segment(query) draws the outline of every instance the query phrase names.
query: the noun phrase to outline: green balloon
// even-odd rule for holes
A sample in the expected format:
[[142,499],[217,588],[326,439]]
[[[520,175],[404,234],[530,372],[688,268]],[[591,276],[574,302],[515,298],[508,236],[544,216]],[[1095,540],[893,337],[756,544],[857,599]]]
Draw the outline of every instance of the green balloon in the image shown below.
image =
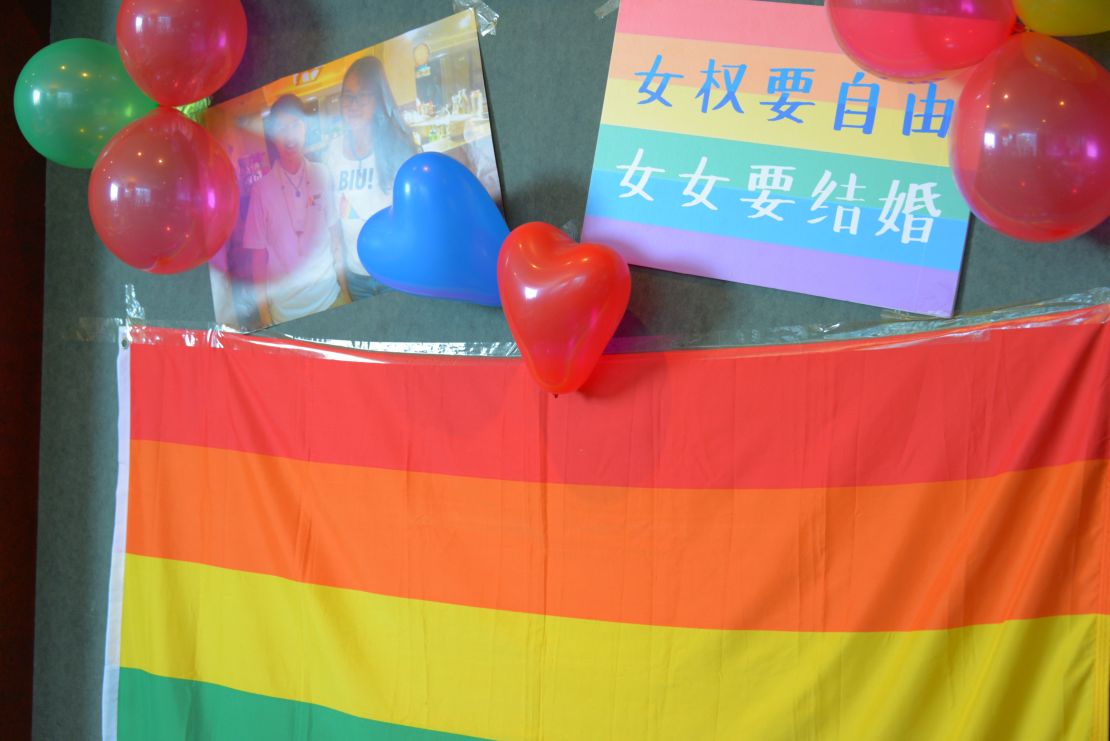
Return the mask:
[[14,95],[14,111],[19,128],[31,146],[48,159],[66,166],[88,169],[93,166],[98,155],[110,138],[122,128],[155,108],[156,104],[135,85],[126,72],[115,47],[97,40],[78,38],[60,41],[43,48],[26,63],[17,80]]

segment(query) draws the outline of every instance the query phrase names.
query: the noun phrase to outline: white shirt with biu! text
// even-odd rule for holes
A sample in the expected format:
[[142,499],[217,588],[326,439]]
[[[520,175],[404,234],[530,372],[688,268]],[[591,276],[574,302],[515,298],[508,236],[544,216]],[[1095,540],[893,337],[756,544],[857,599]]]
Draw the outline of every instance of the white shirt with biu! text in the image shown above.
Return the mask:
[[367,219],[378,211],[391,205],[392,197],[392,183],[387,184],[384,191],[381,186],[380,174],[373,151],[364,158],[350,158],[344,151],[344,136],[339,136],[330,143],[325,151],[323,162],[330,172],[334,193],[334,197],[344,242],[344,261],[349,272],[364,276],[368,274],[358,257],[357,246],[358,236]]

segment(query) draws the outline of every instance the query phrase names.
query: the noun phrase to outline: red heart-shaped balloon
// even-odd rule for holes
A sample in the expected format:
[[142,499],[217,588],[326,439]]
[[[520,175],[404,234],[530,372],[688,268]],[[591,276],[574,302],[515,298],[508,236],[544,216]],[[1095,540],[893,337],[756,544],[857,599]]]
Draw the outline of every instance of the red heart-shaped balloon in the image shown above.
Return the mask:
[[617,252],[600,244],[578,244],[560,230],[548,224],[536,222],[523,225],[512,231],[501,246],[498,264],[498,283],[502,306],[512,333],[533,375],[541,387],[556,394],[577,390],[588,378],[621,320],[629,302],[631,281],[627,263]]

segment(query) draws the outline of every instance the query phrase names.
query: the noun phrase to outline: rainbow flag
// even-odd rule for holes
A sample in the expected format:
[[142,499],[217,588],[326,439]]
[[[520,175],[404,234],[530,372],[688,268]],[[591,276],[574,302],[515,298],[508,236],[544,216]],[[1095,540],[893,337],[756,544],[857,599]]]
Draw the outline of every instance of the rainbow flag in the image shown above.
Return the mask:
[[123,739],[348,739],[368,737],[851,739],[1105,739],[1110,651],[1110,304],[1081,310],[901,337],[755,348],[606,356],[586,392],[554,398],[537,390],[520,360],[361,353],[283,340],[138,328],[120,357],[121,471],[105,689],[105,736]]
[[948,134],[959,84],[903,85],[865,75],[838,47],[822,8],[751,0],[622,0],[620,7],[582,238],[612,246],[634,264],[933,315],[952,315],[970,214],[948,168]]

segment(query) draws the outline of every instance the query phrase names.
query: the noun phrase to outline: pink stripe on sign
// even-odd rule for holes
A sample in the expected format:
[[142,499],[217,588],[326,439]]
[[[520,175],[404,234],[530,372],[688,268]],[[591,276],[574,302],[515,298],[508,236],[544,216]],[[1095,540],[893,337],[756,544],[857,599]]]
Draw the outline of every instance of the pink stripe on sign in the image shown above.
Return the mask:
[[620,6],[616,29],[617,33],[626,33],[823,52],[842,53],[832,33],[823,7],[808,6],[753,0],[625,0]]
[[591,216],[586,216],[581,241],[605,244],[620,252],[631,264],[803,293],[923,314],[951,317],[959,271],[949,271],[715,235],[694,233],[669,228]]

